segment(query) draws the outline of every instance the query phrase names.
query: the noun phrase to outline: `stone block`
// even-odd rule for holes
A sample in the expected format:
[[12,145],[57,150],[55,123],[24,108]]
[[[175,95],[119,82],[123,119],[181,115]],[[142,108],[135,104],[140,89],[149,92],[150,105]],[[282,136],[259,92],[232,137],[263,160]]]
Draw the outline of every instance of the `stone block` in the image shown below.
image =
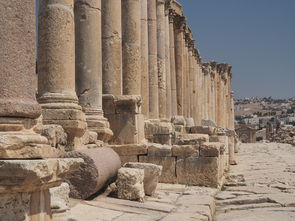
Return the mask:
[[216,130],[215,129],[214,127],[206,126],[194,126],[192,127],[191,127],[189,132],[195,134],[208,134],[209,136],[214,135]]
[[124,114],[105,115],[108,119],[110,123],[111,130],[112,130],[114,134],[111,140],[110,139],[110,143],[115,144],[136,144],[144,142],[144,118],[142,114],[122,113]]
[[122,167],[125,163],[132,162],[138,162],[138,155],[130,155],[128,156],[120,156],[121,162]]
[[150,142],[164,144],[171,144],[171,142],[172,134],[174,133],[174,129],[173,125],[169,122],[164,122],[152,120],[148,120],[146,121],[145,122],[145,136],[149,141]]
[[175,175],[176,158],[174,157],[168,157],[150,156],[139,156],[139,162],[148,163],[150,163],[162,166],[163,167],[161,177],[160,175],[159,182],[164,183],[176,183],[176,173]]
[[184,117],[182,116],[175,115],[177,116],[173,116],[171,119],[171,122],[175,125],[179,125],[186,126],[186,121]]
[[103,94],[102,99],[102,103],[103,111],[105,115],[114,114],[116,113],[115,102],[115,96],[111,94]]
[[180,158],[194,157],[198,157],[199,155],[199,145],[174,145],[172,148],[172,156],[177,157],[177,159]]
[[108,147],[112,148],[119,156],[130,156],[139,155],[143,155],[147,154],[148,150],[148,148],[147,144],[125,144],[121,145],[109,145]]
[[67,135],[64,130],[62,126],[53,124],[51,125],[44,125],[43,127],[42,136],[45,136],[48,140],[50,145],[55,148],[62,150],[64,149],[67,144]]
[[174,125],[174,128],[175,132],[184,133],[186,132],[186,128],[182,125]]
[[195,126],[194,119],[192,118],[185,118],[186,125],[185,123],[186,127],[194,127]]
[[59,213],[66,212],[69,208],[69,197],[70,189],[68,184],[66,183],[62,183],[60,186],[56,187],[50,188],[49,193],[50,191],[51,201],[51,209],[52,213]]
[[158,183],[159,177],[161,174],[162,170],[162,166],[154,165],[156,164],[146,163],[127,163],[123,166],[129,168],[133,168],[144,169],[144,190],[146,195],[151,196],[153,195],[156,189]]
[[217,157],[222,153],[224,152],[225,144],[217,142],[206,142],[200,145],[200,156],[205,157]]
[[142,169],[126,168],[120,168],[118,172],[118,175],[116,183],[117,187],[118,194],[118,198],[122,199],[131,200],[135,200],[143,202],[145,194],[144,191],[144,183],[143,185],[144,177],[144,170]]
[[216,123],[214,121],[210,120],[202,120],[201,122],[201,126],[202,126],[217,127]]
[[196,145],[200,144],[204,142],[208,142],[209,140],[209,136],[206,134],[186,134],[176,133],[175,143],[178,145]]
[[181,159],[177,160],[176,165],[176,171],[177,179],[178,183],[183,184],[191,185],[212,186],[218,186],[219,180],[219,159],[216,157],[188,157],[190,158]]
[[153,144],[148,144],[148,156],[156,156],[161,157],[172,156],[172,146],[166,145],[164,145],[152,143]]

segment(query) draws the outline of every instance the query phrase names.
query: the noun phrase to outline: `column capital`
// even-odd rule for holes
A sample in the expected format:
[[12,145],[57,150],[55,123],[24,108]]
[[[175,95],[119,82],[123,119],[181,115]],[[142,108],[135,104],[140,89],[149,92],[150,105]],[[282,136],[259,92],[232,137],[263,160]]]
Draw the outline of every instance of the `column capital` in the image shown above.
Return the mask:
[[186,24],[186,18],[185,16],[181,16],[176,14],[176,16],[174,18],[174,22],[176,29],[180,30],[180,31],[184,32]]

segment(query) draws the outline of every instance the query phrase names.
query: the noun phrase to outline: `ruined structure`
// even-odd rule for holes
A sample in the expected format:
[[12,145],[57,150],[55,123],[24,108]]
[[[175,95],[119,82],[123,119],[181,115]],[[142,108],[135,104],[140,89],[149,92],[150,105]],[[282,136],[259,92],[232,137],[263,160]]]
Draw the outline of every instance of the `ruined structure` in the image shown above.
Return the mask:
[[[163,167],[159,182],[212,186],[219,186],[222,182],[223,176],[229,165],[235,163],[234,156],[237,139],[234,130],[233,95],[231,88],[231,65],[214,62],[204,63],[196,46],[192,32],[188,26],[180,4],[172,0],[58,0],[40,1],[39,18],[38,45],[35,36],[35,21],[34,0],[18,1],[0,1],[0,182],[0,193],[1,203],[14,197],[16,204],[9,204],[9,208],[0,207],[0,214],[12,216],[15,207],[20,220],[51,220],[51,213],[48,204],[49,195],[48,188],[59,185],[64,176],[83,159],[58,159],[67,151],[76,151],[107,146],[111,148],[120,156],[122,163],[131,162],[154,163]],[[114,168],[111,155],[104,168]],[[18,179],[27,173],[33,175]],[[37,59],[37,76],[34,68]],[[42,172],[37,169],[42,164]]]

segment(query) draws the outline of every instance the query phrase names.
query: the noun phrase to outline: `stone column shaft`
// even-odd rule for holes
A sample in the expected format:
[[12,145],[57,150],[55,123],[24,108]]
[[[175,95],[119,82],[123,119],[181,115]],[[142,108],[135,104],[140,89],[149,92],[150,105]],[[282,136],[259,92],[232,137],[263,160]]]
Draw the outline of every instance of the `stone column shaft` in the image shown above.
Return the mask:
[[167,100],[166,93],[166,77],[165,56],[165,38],[166,40],[165,31],[165,7],[164,0],[157,0],[157,49],[158,71],[158,82],[159,88],[158,86],[159,98],[159,118],[162,119],[166,118],[166,104]]
[[171,76],[170,53],[170,42],[169,23],[169,11],[166,7],[165,12],[165,59],[166,77],[166,117],[169,121],[171,119],[172,113],[172,101],[171,80]]
[[68,135],[68,144],[73,148],[78,148],[76,145],[76,138],[80,138],[85,132],[87,126],[85,116],[78,104],[78,100],[75,89],[75,32],[73,6],[73,0],[49,0],[40,2],[39,26],[38,61],[38,100],[42,107],[43,124],[57,124],[63,126]]
[[1,1],[0,4],[0,94],[0,159],[9,158],[34,158],[53,157],[52,149],[48,144],[48,140],[37,133],[41,133],[40,128],[37,123],[37,119],[41,113],[41,108],[36,99],[36,28],[35,5],[34,1],[28,0],[20,1],[13,0],[9,1]]
[[157,7],[156,4],[156,0],[147,0],[148,2],[148,37],[149,59],[149,118],[153,119],[157,119],[159,116],[159,104],[158,83],[158,75],[157,54],[157,15],[156,11]]
[[171,84],[171,103],[172,107],[171,108],[171,112],[172,116],[178,115],[177,114],[177,96],[176,77],[176,73],[175,54],[175,49],[174,42],[175,44],[174,31],[174,12],[171,10],[170,9],[169,16],[169,33],[170,61],[170,66]]
[[175,24],[176,25],[174,31],[175,31],[174,36],[175,34],[175,53],[176,73],[176,77],[177,97],[177,114],[179,115],[183,115],[184,113],[184,109],[183,96],[184,96],[183,92],[183,88],[184,62],[184,57],[183,59],[184,51],[184,32],[183,28],[185,19],[184,17],[177,17],[177,20]]
[[105,94],[122,95],[122,39],[121,16],[121,0],[102,0],[102,69],[103,89],[103,93]]
[[143,103],[142,104],[142,112],[147,120],[149,117],[149,68],[148,66],[149,62],[149,58],[148,37],[148,19],[147,10],[148,12],[147,0],[141,0],[141,94]]
[[141,33],[141,15],[140,17],[141,7],[140,0],[122,0],[122,26],[124,27],[122,30],[122,54],[124,55],[122,60],[123,68],[123,95],[141,95],[141,45],[140,41]]
[[101,19],[101,0],[89,0],[85,2],[85,0],[75,0],[75,31],[76,53],[76,89],[80,104],[86,114],[86,119],[88,124],[88,128],[92,131],[97,132],[99,140],[108,141],[112,134],[109,128],[109,124],[103,116],[102,103],[102,64]]

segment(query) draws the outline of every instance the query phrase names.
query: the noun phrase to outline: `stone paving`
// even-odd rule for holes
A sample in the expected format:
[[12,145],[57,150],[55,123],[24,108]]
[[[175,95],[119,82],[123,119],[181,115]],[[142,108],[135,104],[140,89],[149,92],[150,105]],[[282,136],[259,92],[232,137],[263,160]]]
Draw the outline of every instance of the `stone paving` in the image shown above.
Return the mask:
[[292,145],[282,144],[270,143],[268,144],[243,144],[237,160],[238,165],[231,167],[231,171],[228,175],[227,182],[225,186],[225,190],[217,194],[216,199],[216,203],[217,207],[216,212],[215,221],[277,221],[295,221],[295,149]]
[[[75,200],[71,199],[71,214],[72,220],[83,221],[85,220],[90,221],[98,220],[103,221],[147,221],[157,220],[166,221],[189,221],[193,220],[202,221],[211,221],[215,210],[215,202],[214,197],[218,191],[217,189],[202,187],[196,187],[173,184],[163,184],[159,183],[155,196],[151,197],[146,197],[144,203],[132,201],[123,200],[102,195],[90,201]],[[59,220],[58,218],[53,220]]]

